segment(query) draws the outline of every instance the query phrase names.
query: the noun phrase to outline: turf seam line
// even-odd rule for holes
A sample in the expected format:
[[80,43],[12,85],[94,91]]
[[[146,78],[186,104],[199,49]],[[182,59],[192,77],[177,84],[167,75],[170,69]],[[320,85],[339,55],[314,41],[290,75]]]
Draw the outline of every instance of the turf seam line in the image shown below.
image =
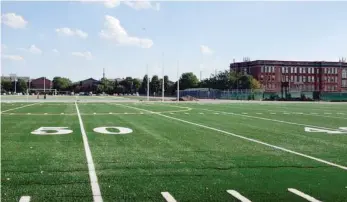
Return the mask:
[[288,188],[288,191],[293,193],[294,194],[299,196],[307,200],[307,201],[314,202],[322,202],[318,200],[298,190],[293,188]]
[[168,192],[161,192],[161,194],[167,202],[176,202],[175,198]]
[[234,190],[227,190],[227,192],[233,196],[238,199],[242,202],[251,202],[251,201],[242,195],[238,192]]
[[18,109],[27,107],[38,104],[39,103],[32,103],[34,104],[25,105],[20,107],[12,108],[7,110],[1,111],[1,113],[8,112],[9,111]]
[[96,202],[102,202],[103,200],[101,194],[100,188],[98,182],[98,180],[96,174],[94,163],[92,157],[91,151],[89,145],[88,140],[84,127],[80,112],[79,111],[78,105],[76,101],[75,103],[76,109],[80,125],[85,152],[86,156],[89,173],[90,181],[93,197],[93,201]]
[[[347,171],[347,167],[337,164],[321,159],[308,155],[291,150],[278,146],[267,143],[256,139],[250,138],[240,135],[239,135],[229,132],[215,128],[196,123],[177,118],[168,116],[163,114],[152,112],[152,111],[134,107],[121,104],[118,104],[126,107],[149,112],[171,119],[186,123],[197,126],[215,131],[229,135],[253,142],[260,144],[276,149],[307,158],[319,162],[342,169]],[[240,115],[243,116],[247,116],[245,115]],[[212,111],[214,110],[209,110]]]

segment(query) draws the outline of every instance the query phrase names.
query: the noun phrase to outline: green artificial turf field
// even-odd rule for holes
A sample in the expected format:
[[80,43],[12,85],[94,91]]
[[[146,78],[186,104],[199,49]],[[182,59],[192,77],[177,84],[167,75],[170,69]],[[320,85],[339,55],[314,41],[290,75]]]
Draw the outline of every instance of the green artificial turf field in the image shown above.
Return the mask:
[[281,201],[347,201],[347,104],[252,103],[205,104],[197,103],[107,103],[65,103],[1,103],[1,201],[19,201],[24,195],[29,197],[27,201],[173,201]]

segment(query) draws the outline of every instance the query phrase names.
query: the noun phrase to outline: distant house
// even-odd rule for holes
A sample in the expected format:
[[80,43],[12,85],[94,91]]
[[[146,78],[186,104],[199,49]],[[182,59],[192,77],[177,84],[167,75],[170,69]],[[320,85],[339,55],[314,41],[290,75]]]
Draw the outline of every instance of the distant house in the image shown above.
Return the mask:
[[42,77],[35,79],[31,80],[30,85],[30,89],[51,89],[53,85],[51,80],[48,79],[44,77]]
[[96,91],[97,85],[101,82],[97,80],[92,78],[90,78],[88,79],[77,82],[76,82],[73,84],[79,87],[78,90],[80,92],[85,92]]

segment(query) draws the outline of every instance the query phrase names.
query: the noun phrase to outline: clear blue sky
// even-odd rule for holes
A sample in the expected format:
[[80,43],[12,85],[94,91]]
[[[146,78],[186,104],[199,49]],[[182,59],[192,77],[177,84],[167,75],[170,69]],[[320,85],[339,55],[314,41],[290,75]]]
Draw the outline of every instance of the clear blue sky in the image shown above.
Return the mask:
[[75,81],[92,77],[99,79],[102,75],[102,69],[106,68],[106,77],[113,78],[129,76],[142,78],[146,72],[146,63],[150,68],[150,75],[157,73],[161,75],[159,67],[164,64],[165,72],[171,80],[176,80],[176,69],[178,59],[181,72],[193,71],[199,78],[201,70],[203,77],[208,77],[215,69],[220,70],[228,69],[229,62],[234,59],[238,61],[247,56],[253,60],[260,59],[295,60],[323,60],[336,61],[341,57],[347,57],[347,28],[346,24],[347,14],[347,2],[163,2],[143,2],[139,4],[121,2],[119,5],[109,6],[99,2],[2,2],[1,45],[2,43],[1,60],[2,74],[16,73],[21,76],[40,77],[66,76]]

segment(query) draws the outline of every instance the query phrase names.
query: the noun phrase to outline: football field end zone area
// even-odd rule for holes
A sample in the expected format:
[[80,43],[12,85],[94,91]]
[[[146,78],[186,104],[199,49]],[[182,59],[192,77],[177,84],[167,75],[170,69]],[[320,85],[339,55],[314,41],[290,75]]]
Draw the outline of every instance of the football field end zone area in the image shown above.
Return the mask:
[[[85,160],[84,151],[77,116],[62,116],[64,117],[42,116],[6,116],[2,115],[1,132],[1,137],[2,157],[1,162],[2,170],[1,174],[2,182],[2,190],[1,195],[2,201],[19,201],[21,196],[30,196],[32,201],[92,201],[87,166]],[[66,127],[74,132],[69,134],[59,135],[35,135],[30,133],[42,127]]]
[[[326,166],[311,160],[305,159],[261,146],[252,144],[206,130],[160,117],[156,113],[143,116],[135,116],[131,115],[114,117],[100,116],[97,120],[87,116],[82,116],[85,124],[94,158],[102,194],[105,201],[127,200],[163,201],[159,195],[163,191],[168,191],[179,201],[221,201],[232,200],[225,190],[234,188],[247,196],[251,200],[257,201],[261,200],[274,201],[297,201],[298,199],[287,191],[287,187],[295,187],[307,193],[325,201],[343,201],[345,186],[341,176],[344,172],[332,167]],[[135,132],[125,135],[116,135],[98,134],[90,131],[101,124],[109,126],[122,126],[131,128]],[[332,186],[331,181],[335,182]]]

